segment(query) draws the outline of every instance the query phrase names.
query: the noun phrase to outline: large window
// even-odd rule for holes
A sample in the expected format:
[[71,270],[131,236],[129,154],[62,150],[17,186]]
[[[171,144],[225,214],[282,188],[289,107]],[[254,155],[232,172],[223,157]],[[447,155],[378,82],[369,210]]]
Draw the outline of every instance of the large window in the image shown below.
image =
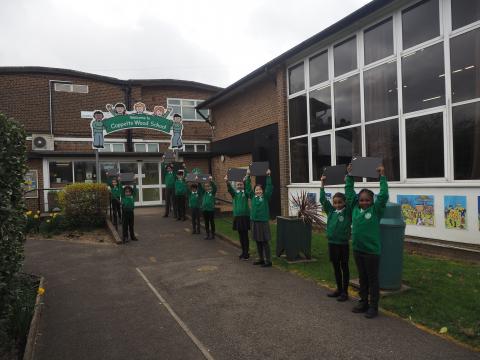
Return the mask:
[[[181,99],[167,98],[167,108],[172,109],[171,117],[176,113],[182,116],[182,120],[193,121],[204,121],[200,114],[198,114],[194,108],[205,100],[185,99]],[[210,116],[209,115],[209,109],[203,109],[199,111],[206,117]]]
[[159,144],[157,143],[136,143],[134,144],[135,150],[135,152],[159,152]]
[[458,180],[467,180],[480,179],[480,102],[453,107],[453,128],[454,178]]
[[381,119],[397,115],[398,113],[398,104],[397,99],[398,95],[397,90],[397,71],[396,60],[379,66],[365,72],[364,77],[365,114],[366,121]]
[[304,72],[304,66],[302,62],[301,64],[289,69],[289,94],[293,94],[300,91],[305,89]]
[[104,143],[104,147],[103,149],[99,149],[100,152],[125,152],[125,144],[123,143]]
[[321,131],[330,129],[332,128],[331,105],[331,91],[330,87],[326,87],[326,88],[314,90],[310,92],[309,96],[310,108],[310,132],[313,133]]
[[308,130],[307,127],[307,104],[306,95],[302,95],[295,98],[289,100],[289,123],[290,137],[300,136],[306,134]]
[[406,49],[434,38],[440,35],[439,8],[439,0],[425,0],[419,2],[411,7],[402,11],[402,24],[403,48]]
[[349,72],[357,68],[357,57],[356,36],[346,40],[339,44],[335,45],[334,50],[334,69],[335,77]]
[[96,181],[96,163],[93,161],[75,161],[74,165],[75,181],[76,182],[82,182],[91,183],[95,181]]
[[480,20],[480,1],[476,0],[451,0],[452,16],[452,28],[457,29],[479,20]]
[[352,157],[357,156],[361,156],[362,152],[361,135],[361,126],[355,127],[337,131],[335,132],[336,156],[336,165],[344,164],[348,164],[352,161]]
[[451,65],[452,99],[455,102],[467,100],[480,97],[480,28],[455,37],[451,41]]
[[394,50],[393,43],[393,21],[391,17],[382,22],[371,27],[364,32],[364,54],[365,64],[369,64],[389,56],[393,54]]
[[323,173],[324,168],[331,165],[331,148],[330,135],[329,135],[312,138],[312,159],[313,181],[319,181]]
[[445,78],[444,65],[443,42],[435,45],[419,50],[402,58],[403,92],[403,104],[405,113],[437,106],[445,105]]
[[73,170],[71,161],[50,161],[49,164],[50,182],[51,186],[55,187],[54,183],[55,184],[61,184],[65,185],[73,182]]
[[365,127],[366,147],[366,156],[375,157],[379,157],[383,159],[383,163],[385,167],[386,176],[392,181],[400,181],[400,165],[399,142],[399,132],[398,119],[397,119],[370,124]]
[[328,69],[328,50],[321,53],[309,59],[309,77],[310,87],[328,80],[329,76]]
[[359,74],[348,78],[342,81],[339,81],[334,84],[335,110],[335,121],[336,127],[341,127],[359,123],[361,120],[360,97],[360,83]]
[[308,137],[298,139],[292,140],[290,142],[290,155],[291,179],[292,183],[309,183],[309,175],[308,152]]
[[405,124],[406,146],[407,178],[440,178],[445,176],[444,165],[444,144],[443,121],[443,113],[437,113],[428,115],[406,119]]

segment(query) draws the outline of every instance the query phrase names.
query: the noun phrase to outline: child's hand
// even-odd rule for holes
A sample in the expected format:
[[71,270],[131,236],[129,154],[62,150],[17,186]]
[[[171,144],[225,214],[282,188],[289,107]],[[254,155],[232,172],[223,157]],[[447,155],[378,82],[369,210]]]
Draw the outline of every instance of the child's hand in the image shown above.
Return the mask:
[[270,176],[271,175],[271,171],[269,168],[266,173],[267,176]]
[[209,176],[209,181],[212,181],[213,179],[213,177],[211,176]]
[[385,174],[385,169],[383,165],[381,165],[375,170],[377,170],[380,176],[384,176]]
[[324,183],[327,177],[324,175],[323,174],[320,180],[321,180],[321,187],[323,188],[324,187]]
[[107,110],[110,111],[111,111],[113,107],[112,104],[107,104],[106,107]]
[[352,164],[350,164],[352,163],[348,164],[347,169],[348,176],[350,174],[353,168]]
[[246,175],[246,176],[250,176],[250,168],[247,168]]
[[185,170],[186,168],[186,164],[184,163],[182,163],[182,166]]
[[225,175],[224,180],[227,181],[228,181],[228,175]]

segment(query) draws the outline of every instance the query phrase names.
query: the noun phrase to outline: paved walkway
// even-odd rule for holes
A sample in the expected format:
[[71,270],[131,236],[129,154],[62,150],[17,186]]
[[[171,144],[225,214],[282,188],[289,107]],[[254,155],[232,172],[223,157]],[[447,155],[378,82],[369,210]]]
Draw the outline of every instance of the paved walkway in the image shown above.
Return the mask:
[[352,301],[341,304],[326,297],[326,290],[309,281],[274,268],[262,269],[237,259],[238,249],[220,240],[208,241],[184,231],[191,223],[160,218],[159,209],[137,209],[136,226],[140,241],[123,246],[109,245],[89,245],[58,241],[31,241],[26,244],[25,271],[44,275],[47,281],[44,312],[41,320],[35,358],[41,360],[116,359],[272,359],[480,359],[480,355],[422,331],[401,320],[384,316],[371,320],[350,312]]

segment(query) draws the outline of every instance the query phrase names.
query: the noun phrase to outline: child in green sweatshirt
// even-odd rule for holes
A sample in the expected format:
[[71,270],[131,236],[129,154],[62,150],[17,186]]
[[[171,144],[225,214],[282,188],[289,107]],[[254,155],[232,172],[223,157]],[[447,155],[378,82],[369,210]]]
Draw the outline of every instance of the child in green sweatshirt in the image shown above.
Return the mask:
[[261,185],[256,184],[254,191],[252,191],[250,175],[250,171],[248,169],[245,184],[247,196],[251,199],[251,207],[250,218],[253,224],[252,229],[254,239],[256,242],[259,259],[253,263],[256,265],[260,265],[263,267],[272,267],[271,256],[271,252],[269,243],[271,239],[269,224],[270,213],[269,212],[269,202],[273,192],[273,187],[271,179],[271,174],[270,170],[267,170],[265,192]]
[[[352,242],[355,261],[358,269],[360,286],[360,302],[351,310],[356,313],[365,313],[365,317],[370,318],[375,318],[378,314],[379,290],[379,273],[380,243],[380,220],[383,215],[385,207],[389,197],[387,180],[385,176],[385,171],[383,166],[379,166],[377,170],[380,176],[380,191],[375,201],[373,191],[366,189],[362,189],[357,196],[354,190],[354,179],[351,175],[346,177],[345,192],[348,206],[352,209]],[[347,169],[349,174],[352,168],[351,163]]]
[[202,201],[201,209],[202,209],[205,224],[206,236],[204,240],[215,239],[215,224],[214,220],[215,208],[215,197],[217,190],[216,184],[213,181],[210,175],[209,180],[203,187],[200,183],[199,188],[201,189]]
[[177,220],[186,221],[186,203],[187,191],[188,187],[185,179],[186,175],[186,170],[182,169],[177,171],[177,177],[175,183],[175,200],[177,212]]
[[328,294],[329,297],[334,297],[341,302],[348,300],[349,270],[349,241],[351,233],[351,210],[349,206],[346,206],[346,198],[344,194],[339,192],[333,196],[333,206],[326,198],[324,187],[326,176],[322,176],[321,181],[320,198],[320,202],[327,215],[327,233],[329,253],[329,257],[334,270],[337,288],[334,292]]
[[177,215],[175,200],[175,185],[176,177],[171,164],[165,164],[165,162],[162,162],[162,173],[164,176],[164,181],[166,186],[165,190],[166,206],[164,217],[168,217],[171,209],[173,207],[174,216],[176,219]]
[[113,178],[108,186],[111,194],[111,203],[113,215],[113,223],[116,227],[118,223],[118,219],[122,220],[121,209],[121,202],[122,186],[120,182],[119,182],[117,178]]
[[242,252],[239,256],[239,260],[248,260],[250,256],[249,253],[249,238],[248,233],[250,229],[250,215],[249,200],[245,191],[245,185],[243,181],[237,181],[234,189],[228,180],[227,174],[224,179],[225,179],[228,191],[232,197],[233,203],[233,214],[234,218],[233,225],[233,230],[238,231],[242,250]]
[[134,231],[134,218],[135,198],[137,191],[136,184],[132,187],[128,185],[123,188],[121,196],[122,211],[123,225],[122,229],[123,243],[128,242],[128,233],[130,233],[130,237],[132,241],[137,241]]
[[193,182],[188,190],[188,205],[191,210],[192,224],[192,234],[200,234],[200,216],[201,198],[201,194],[197,184]]

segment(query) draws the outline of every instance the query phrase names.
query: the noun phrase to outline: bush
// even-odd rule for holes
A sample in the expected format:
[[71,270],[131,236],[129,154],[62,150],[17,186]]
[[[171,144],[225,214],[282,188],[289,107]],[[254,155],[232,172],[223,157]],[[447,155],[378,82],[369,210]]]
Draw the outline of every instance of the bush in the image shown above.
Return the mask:
[[62,192],[59,193],[58,198],[65,217],[66,224],[72,228],[87,228],[103,226],[105,224],[109,198],[108,188],[105,184],[75,183],[76,184],[67,185]]
[[60,234],[64,231],[68,229],[68,225],[65,216],[61,214],[57,213],[53,213],[47,217],[43,219],[39,226],[38,231],[43,235],[48,236]]
[[0,113],[0,232],[0,347],[5,347],[7,322],[12,312],[12,308],[15,298],[15,282],[17,274],[21,267],[23,258],[23,245],[25,238],[24,234],[26,221],[24,210],[22,187],[26,170],[26,147],[25,143],[26,133],[20,124]]

